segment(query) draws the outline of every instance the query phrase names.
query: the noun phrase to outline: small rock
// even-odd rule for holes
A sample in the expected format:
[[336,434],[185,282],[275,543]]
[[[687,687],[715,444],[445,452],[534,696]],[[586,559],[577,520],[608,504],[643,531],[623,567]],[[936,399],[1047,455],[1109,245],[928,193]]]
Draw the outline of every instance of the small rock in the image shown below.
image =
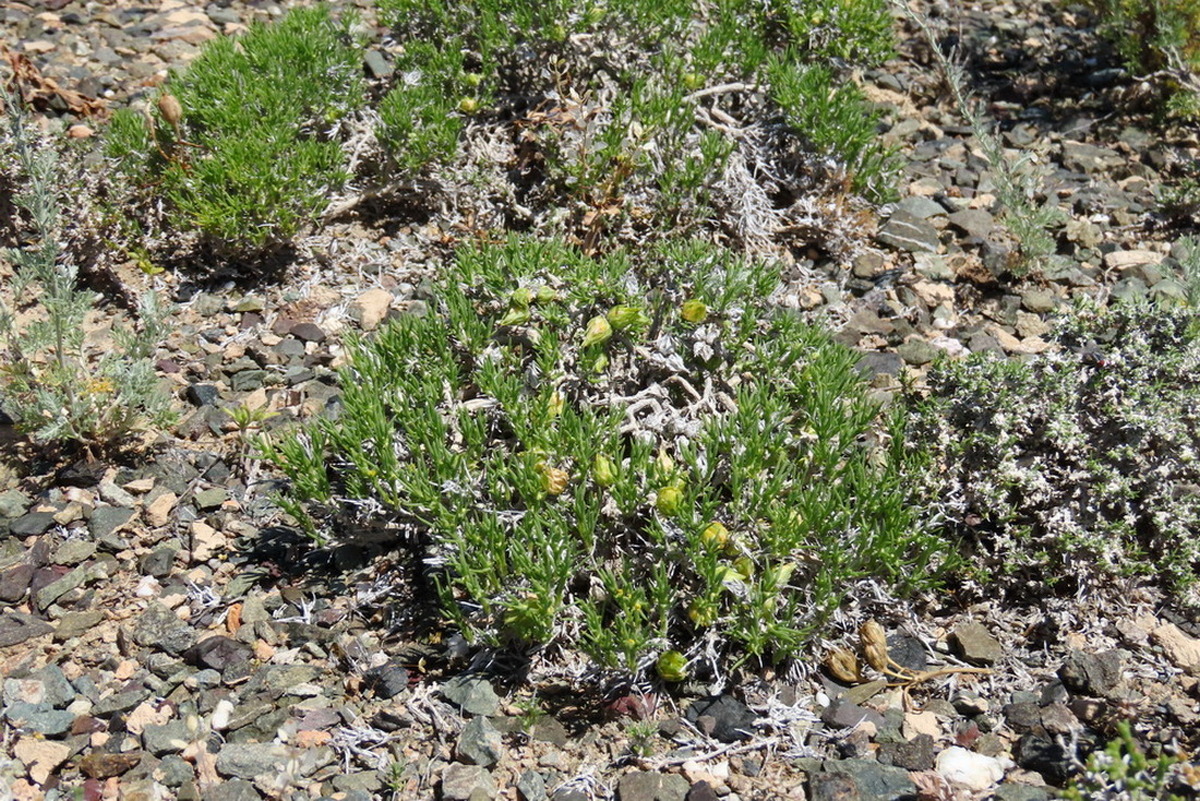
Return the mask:
[[181,753],[195,738],[182,720],[171,720],[162,725],[151,724],[146,725],[142,733],[143,746],[147,751],[156,756],[162,756],[169,753]]
[[9,610],[0,617],[0,647],[6,647],[24,642],[32,638],[53,632],[53,627],[47,623],[25,613]]
[[618,801],[684,801],[690,788],[686,779],[676,774],[666,774],[654,772],[633,772],[622,775],[618,781],[617,794]]
[[1096,654],[1075,650],[1070,652],[1058,672],[1058,676],[1069,690],[1080,695],[1109,698],[1113,694],[1122,680],[1123,666],[1123,653],[1114,649]]
[[938,754],[936,761],[936,772],[953,785],[972,792],[982,792],[992,787],[1003,779],[1005,771],[1003,763],[998,759],[973,752],[957,746],[951,746]]
[[140,751],[121,753],[112,753],[93,751],[82,758],[79,762],[80,771],[87,777],[95,779],[105,779],[121,775],[140,763],[144,753]]
[[57,768],[65,762],[70,755],[71,751],[68,745],[64,743],[29,737],[21,737],[13,747],[13,754],[25,767],[34,783],[38,785],[44,785]]
[[880,230],[876,236],[878,241],[903,251],[912,252],[927,252],[936,253],[940,246],[940,242],[937,229],[927,222],[906,212],[897,211]]
[[1133,267],[1148,265],[1157,265],[1163,260],[1164,255],[1155,251],[1134,249],[1136,250],[1113,251],[1105,255],[1103,260],[1105,267],[1111,270],[1123,271]]
[[34,704],[18,702],[9,705],[5,711],[4,717],[13,727],[24,731],[35,732],[44,736],[57,737],[65,734],[70,730],[75,718],[74,713],[54,709],[47,703]]
[[1200,640],[1183,633],[1174,623],[1168,623],[1153,629],[1150,633],[1150,639],[1163,650],[1164,654],[1172,664],[1193,676],[1200,675]]
[[932,769],[934,762],[933,752],[934,738],[928,734],[920,734],[906,742],[892,743],[884,743],[879,746],[878,758],[881,764],[891,765],[913,771],[926,771]]
[[915,795],[916,789],[906,770],[896,767],[884,766],[873,760],[861,759],[850,759],[838,761],[827,761],[822,764],[826,773],[845,776],[851,778],[862,801],[877,801]]
[[35,570],[34,565],[27,563],[20,563],[0,573],[0,601],[15,603],[21,600],[25,595],[30,586]]
[[858,801],[861,797],[857,785],[852,777],[844,774],[830,773],[815,773],[809,777],[809,795],[810,801]]
[[370,669],[363,675],[364,689],[374,692],[377,697],[384,699],[391,699],[408,688],[409,672],[398,662],[393,661],[381,666]]
[[1046,801],[1050,797],[1046,788],[1020,784],[1004,783],[993,790],[996,801]]
[[1035,703],[1013,703],[1005,706],[1002,710],[1008,725],[1016,733],[1026,733],[1041,724],[1041,710]]
[[971,622],[967,622],[957,625],[951,634],[963,659],[976,664],[987,665],[994,664],[1000,660],[1003,654],[1000,644],[987,630],[982,624]]
[[1074,748],[1033,734],[1025,734],[1018,742],[1014,752],[1017,763],[1020,767],[1040,773],[1048,783],[1061,786],[1073,772]]
[[375,288],[367,291],[358,296],[350,305],[348,309],[349,316],[358,323],[364,331],[374,331],[386,317],[393,300],[392,294],[384,289]]
[[251,782],[239,779],[213,783],[205,792],[203,796],[203,801],[260,801],[261,797]]
[[70,566],[77,565],[94,555],[97,549],[96,543],[86,540],[75,539],[65,541],[56,549],[52,558],[52,563]]
[[492,687],[485,679],[467,676],[456,676],[442,685],[441,692],[446,698],[467,713],[486,716],[495,715],[499,708],[499,699]]
[[196,507],[202,511],[210,511],[218,509],[229,499],[229,495],[228,491],[222,488],[210,488],[195,493],[194,500]]
[[197,637],[196,630],[179,619],[173,611],[158,601],[151,601],[148,607],[137,619],[132,632],[132,637],[135,643],[150,648],[163,650],[170,654],[178,656],[195,644]]
[[146,506],[144,513],[147,525],[156,528],[167,525],[170,521],[171,514],[178,502],[178,498],[173,492],[164,491]]
[[441,785],[442,798],[446,801],[477,801],[477,799],[494,799],[498,791],[495,780],[485,768],[475,765],[466,765],[459,763],[451,763],[443,770]]
[[323,342],[326,338],[326,333],[318,326],[312,323],[299,323],[291,327],[290,333],[292,336],[304,342],[313,342],[318,343]]
[[1021,303],[1024,308],[1030,312],[1037,314],[1044,314],[1053,311],[1057,305],[1057,300],[1055,295],[1049,291],[1038,289],[1030,289],[1021,293]]
[[966,209],[949,214],[949,223],[970,236],[976,237],[981,240],[989,237],[995,226],[994,218],[990,213],[981,209]]
[[706,781],[701,780],[694,783],[688,791],[685,801],[719,801],[720,797],[712,786]]
[[935,359],[941,353],[939,349],[920,337],[913,337],[896,348],[896,352],[906,363],[916,366],[927,364]]
[[456,747],[456,757],[466,764],[478,765],[486,768],[495,765],[503,755],[503,746],[500,733],[493,727],[486,717],[480,716],[472,719],[464,727],[459,737]]
[[12,519],[22,516],[28,508],[31,502],[28,496],[19,490],[11,489],[0,493],[0,518]]
[[265,774],[276,775],[293,754],[293,749],[280,744],[270,743],[236,743],[230,742],[223,745],[217,755],[216,764],[217,771],[220,775],[250,780]]
[[[743,703],[732,696],[727,694],[696,700],[686,711],[685,718],[695,726],[721,742],[730,743],[745,739],[752,736],[756,715]],[[702,718],[709,719],[702,722]]]
[[89,530],[94,538],[98,540],[105,539],[126,525],[134,515],[134,509],[115,507],[100,507],[94,510],[89,521]]
[[519,776],[516,787],[522,801],[546,801],[547,797],[545,786],[545,781],[541,774],[532,770],[526,770]]
[[845,729],[855,727],[864,722],[874,725],[878,731],[885,725],[884,717],[875,711],[855,704],[843,698],[836,698],[822,712],[820,718],[823,723],[833,728]]
[[54,524],[53,513],[49,512],[31,512],[14,519],[9,525],[9,531],[14,536],[20,537],[37,536],[42,534]]
[[186,399],[196,407],[211,406],[215,403],[219,396],[219,390],[214,384],[199,383],[188,386],[184,393]]

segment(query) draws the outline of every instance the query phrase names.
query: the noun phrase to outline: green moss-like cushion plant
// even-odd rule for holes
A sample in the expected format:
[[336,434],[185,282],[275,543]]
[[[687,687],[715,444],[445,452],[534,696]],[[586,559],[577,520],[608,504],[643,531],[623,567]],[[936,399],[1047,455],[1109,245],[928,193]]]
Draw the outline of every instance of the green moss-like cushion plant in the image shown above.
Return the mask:
[[[283,506],[323,542],[386,530],[416,546],[435,574],[445,615],[473,640],[526,646],[552,644],[581,649],[602,665],[636,672],[674,650],[693,658],[706,650],[775,662],[794,653],[858,579],[872,578],[894,587],[922,585],[943,548],[917,522],[906,491],[907,456],[894,429],[889,444],[871,448],[862,441],[882,421],[857,377],[854,354],[764,300],[779,281],[776,271],[697,244],[677,244],[637,256],[618,253],[596,261],[562,245],[515,239],[502,245],[463,249],[426,315],[403,317],[369,340],[355,340],[341,379],[344,410],[263,448],[291,481]],[[670,657],[671,676],[682,676],[679,657]]]
[[350,33],[350,21],[335,22],[325,6],[291,11],[275,24],[255,26],[241,38],[225,37],[212,41],[186,70],[172,74],[164,90],[179,103],[172,115],[171,101],[159,103],[150,123],[131,110],[116,113],[108,133],[108,150],[122,170],[151,193],[161,192],[167,199],[175,226],[184,231],[198,229],[219,245],[234,250],[261,250],[285,243],[326,208],[329,194],[347,179],[346,159],[336,133],[340,121],[365,102],[360,50]]

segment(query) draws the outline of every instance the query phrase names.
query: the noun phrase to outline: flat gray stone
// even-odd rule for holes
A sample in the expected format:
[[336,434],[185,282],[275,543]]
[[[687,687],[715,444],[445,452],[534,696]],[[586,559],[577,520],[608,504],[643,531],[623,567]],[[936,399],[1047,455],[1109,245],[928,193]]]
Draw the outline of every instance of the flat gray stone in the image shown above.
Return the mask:
[[6,647],[24,642],[34,637],[52,633],[54,629],[50,624],[24,613],[10,610],[0,616],[0,647]]
[[525,770],[517,780],[517,789],[522,801],[546,801],[547,797],[545,781],[541,774],[532,770]]
[[949,215],[950,224],[970,236],[985,240],[991,234],[995,227],[994,217],[988,212],[982,209],[965,209]]
[[217,755],[216,766],[217,771],[220,775],[249,780],[261,775],[280,773],[293,755],[294,750],[285,745],[272,743],[226,743]]
[[97,550],[96,544],[88,540],[80,539],[74,539],[63,542],[55,551],[51,559],[54,564],[71,566],[76,565],[90,558]]
[[94,510],[89,521],[89,530],[94,538],[98,540],[106,538],[113,534],[127,524],[133,516],[135,510],[121,507],[99,507]]
[[251,782],[240,779],[234,779],[227,781],[215,783],[206,790],[202,797],[202,801],[260,801],[261,796]]
[[0,518],[6,518],[10,519],[17,518],[23,515],[31,503],[30,498],[24,493],[15,489],[11,489],[0,494]]
[[896,211],[905,213],[915,218],[924,220],[936,216],[943,216],[947,214],[946,208],[936,201],[928,197],[919,195],[913,195],[902,199],[896,203]]
[[495,780],[487,770],[481,766],[452,763],[447,765],[442,774],[441,788],[443,801],[476,801],[476,799],[495,799],[498,789]]
[[38,609],[43,611],[65,594],[81,586],[89,579],[90,569],[88,565],[79,565],[56,580],[36,591],[34,595],[34,600]]
[[196,630],[179,619],[173,611],[158,601],[152,601],[145,611],[138,617],[133,629],[132,638],[138,645],[161,650],[176,656],[181,654],[196,643],[197,635]]
[[124,712],[132,709],[151,695],[150,690],[145,688],[139,688],[110,695],[99,699],[93,707],[92,715],[98,718],[103,718],[119,712]]
[[967,622],[957,625],[951,634],[963,659],[974,664],[988,665],[997,663],[1003,656],[1001,645],[982,624],[971,622]]
[[57,737],[67,733],[74,721],[75,715],[64,710],[57,710],[47,703],[34,704],[23,702],[17,702],[8,706],[5,711],[5,719],[14,727],[25,731],[36,732],[49,737]]
[[899,250],[916,253],[921,252],[936,253],[940,246],[940,241],[937,229],[927,222],[903,211],[897,211],[880,230],[876,236],[877,241],[891,246]]
[[143,748],[152,754],[160,757],[169,754],[177,754],[183,751],[194,738],[183,720],[172,720],[162,725],[149,724],[145,726],[142,736]]
[[618,781],[617,798],[621,801],[684,801],[690,787],[686,779],[677,774],[667,774],[647,771],[626,773]]
[[499,708],[499,699],[490,684],[482,678],[466,676],[456,676],[442,685],[441,692],[446,698],[464,711],[474,715],[490,716],[496,714]]
[[43,684],[43,701],[56,708],[64,707],[73,702],[76,697],[75,689],[57,664],[50,664],[35,672],[32,677]]
[[41,535],[54,524],[53,514],[49,512],[31,512],[14,519],[9,525],[9,531],[13,536],[22,537]]
[[860,801],[891,801],[900,797],[916,795],[916,788],[909,776],[909,772],[901,768],[882,765],[874,760],[856,759],[835,761],[827,761],[823,763],[824,771],[829,774],[845,776],[853,780]]

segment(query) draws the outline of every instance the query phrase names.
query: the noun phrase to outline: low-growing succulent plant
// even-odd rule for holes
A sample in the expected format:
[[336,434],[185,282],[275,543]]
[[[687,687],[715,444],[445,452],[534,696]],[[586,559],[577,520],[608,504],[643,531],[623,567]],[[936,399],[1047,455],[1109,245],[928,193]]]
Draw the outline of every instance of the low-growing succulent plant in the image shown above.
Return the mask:
[[[581,649],[605,667],[653,671],[672,682],[704,648],[771,661],[792,655],[856,580],[869,577],[897,587],[924,583],[943,548],[925,533],[908,502],[904,440],[865,396],[851,353],[765,300],[779,280],[774,269],[698,244],[676,244],[634,256],[619,253],[597,260],[562,245],[517,239],[500,246],[464,249],[438,288],[438,313],[400,319],[370,340],[355,340],[341,380],[345,410],[288,437],[264,443],[264,451],[291,479],[283,506],[321,540],[352,540],[359,529],[387,529],[417,545],[440,589],[443,612],[471,638],[496,644],[547,645]],[[881,424],[893,443],[874,459],[860,438]],[[705,304],[704,323],[688,322],[677,313],[685,298]],[[598,319],[608,326],[606,341],[586,341]],[[503,322],[515,306],[530,314],[517,324]],[[609,358],[602,370],[594,365],[598,348]]]

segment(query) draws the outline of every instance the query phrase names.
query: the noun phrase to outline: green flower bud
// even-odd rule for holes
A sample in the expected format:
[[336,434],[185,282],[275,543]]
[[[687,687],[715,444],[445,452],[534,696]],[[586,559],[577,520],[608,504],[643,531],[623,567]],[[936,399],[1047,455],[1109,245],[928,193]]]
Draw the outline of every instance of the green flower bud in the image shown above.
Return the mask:
[[700,75],[690,71],[683,76],[683,85],[690,91],[694,91],[702,87],[704,83],[704,78]]
[[656,663],[657,672],[662,679],[669,682],[680,682],[688,679],[687,660],[683,654],[677,651],[667,651],[660,655]]
[[675,470],[675,464],[673,460],[664,448],[660,447],[657,454],[655,462],[655,467],[658,476],[665,479],[671,475]]
[[627,305],[619,305],[611,308],[607,313],[607,319],[614,329],[625,331],[630,330],[636,330],[648,326],[652,320],[639,308]]
[[679,513],[683,502],[683,493],[679,488],[672,486],[667,486],[658,491],[656,499],[656,508],[663,516],[672,517]]
[[528,305],[524,307],[516,307],[510,308],[506,314],[501,318],[498,324],[501,326],[516,326],[526,324],[531,318],[531,314]]
[[513,291],[510,296],[510,306],[514,307],[527,308],[529,307],[534,297],[534,291],[527,287],[522,287]]
[[566,471],[559,468],[549,467],[544,467],[541,469],[542,477],[542,483],[544,491],[551,495],[561,495],[566,489],[569,479],[569,475]]
[[597,356],[592,365],[592,372],[597,373],[603,373],[609,365],[609,359],[606,353],[601,353]]
[[480,73],[476,73],[468,72],[463,75],[463,80],[468,86],[475,87],[479,86],[482,82],[484,76]]
[[689,618],[695,625],[703,627],[711,626],[715,621],[717,617],[717,608],[715,603],[707,599],[696,599],[689,606],[687,612]]
[[708,308],[702,301],[691,299],[683,303],[681,309],[681,315],[684,320],[689,323],[698,324],[702,323],[707,319],[708,313]]
[[587,325],[584,338],[582,343],[582,347],[587,348],[596,345],[601,345],[607,342],[611,337],[613,332],[612,327],[607,319],[601,315],[597,315],[590,320]]
[[745,580],[750,579],[755,573],[755,566],[753,561],[747,556],[741,556],[734,560],[733,565],[734,570]]
[[701,534],[701,541],[708,547],[715,549],[722,549],[726,547],[730,540],[730,534],[726,526],[717,521],[712,521],[704,530]]
[[470,97],[465,97],[460,100],[458,106],[459,110],[468,114],[476,112],[479,108],[479,102],[476,98]]
[[565,406],[565,401],[562,395],[559,391],[555,390],[551,395],[548,401],[547,410],[551,418],[555,418],[561,415]]
[[602,487],[608,487],[613,485],[617,479],[617,475],[616,468],[612,460],[601,454],[597,454],[594,459],[593,466],[593,477],[596,483]]
[[556,293],[549,285],[541,285],[537,287],[535,295],[537,302],[542,303],[546,303],[552,301],[556,298]]

